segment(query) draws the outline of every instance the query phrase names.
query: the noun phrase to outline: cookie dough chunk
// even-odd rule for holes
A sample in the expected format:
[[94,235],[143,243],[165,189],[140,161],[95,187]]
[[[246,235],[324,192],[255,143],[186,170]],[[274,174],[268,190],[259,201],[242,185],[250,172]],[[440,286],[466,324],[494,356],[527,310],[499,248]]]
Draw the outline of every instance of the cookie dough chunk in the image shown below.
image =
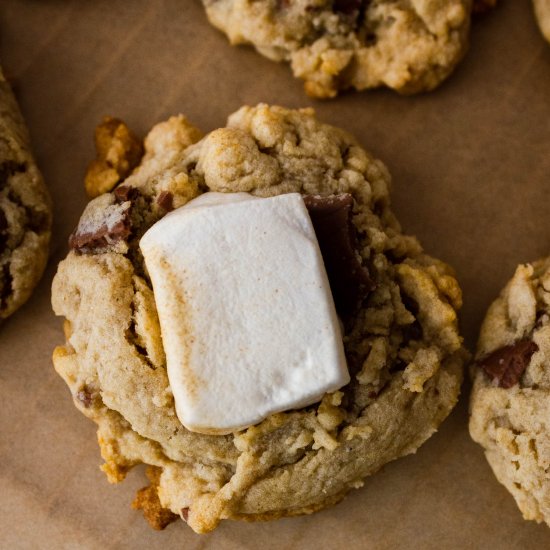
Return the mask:
[[490,307],[481,329],[476,359],[473,369],[474,384],[471,399],[470,432],[474,440],[484,447],[486,456],[497,478],[513,495],[525,519],[550,523],[550,257],[532,264],[520,265],[511,280],[494,303]]
[[47,260],[51,226],[51,206],[49,196],[31,153],[28,134],[14,96],[0,69],[0,320],[7,318],[27,300],[43,273]]
[[397,0],[391,2],[380,0],[203,0],[210,22],[226,34],[232,44],[252,44],[260,53],[273,60],[290,62],[294,75],[305,80],[305,92],[312,97],[327,98],[336,96],[339,91],[354,88],[358,90],[386,86],[404,94],[431,90],[440,84],[452,71],[466,51],[472,5],[471,0]]
[[[385,166],[367,153],[348,133],[318,121],[311,109],[293,110],[263,105],[242,108],[230,117],[226,126],[203,137],[181,116],[155,126],[145,140],[145,156],[132,174],[112,191],[95,198],[87,208],[71,241],[73,249],[60,265],[53,283],[53,306],[56,314],[65,317],[66,342],[54,351],[54,366],[69,386],[76,406],[97,424],[104,471],[112,482],[121,481],[132,467],[143,462],[155,469],[151,489],[139,493],[136,503],[158,527],[174,516],[168,513],[157,522],[162,507],[183,518],[197,533],[213,530],[222,519],[260,520],[311,513],[341,500],[350,489],[361,487],[364,478],[394,459],[413,452],[434,433],[458,400],[464,356],[455,313],[461,304],[461,292],[450,267],[426,255],[415,238],[403,234],[391,210],[389,195],[390,176]],[[342,209],[343,228],[351,220],[356,250],[354,262],[342,258],[342,266],[365,270],[368,276],[344,276],[341,281],[360,281],[361,291],[344,295],[335,305],[340,315],[350,382],[312,405],[271,415],[255,425],[224,436],[187,431],[178,419],[169,382],[156,300],[139,246],[140,237],[170,210],[179,208],[204,192],[245,193],[261,198],[296,192],[307,197],[319,227],[323,197],[343,196],[327,201],[332,210]],[[333,256],[329,273],[334,272],[338,255]]]
[[533,0],[535,15],[540,29],[546,40],[550,42],[550,0]]

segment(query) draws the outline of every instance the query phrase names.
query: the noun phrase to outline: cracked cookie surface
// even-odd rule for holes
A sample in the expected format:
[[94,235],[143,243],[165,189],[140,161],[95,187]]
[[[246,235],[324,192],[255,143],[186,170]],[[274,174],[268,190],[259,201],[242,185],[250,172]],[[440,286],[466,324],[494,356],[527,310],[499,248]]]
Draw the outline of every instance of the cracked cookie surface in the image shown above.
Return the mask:
[[49,195],[31,153],[28,134],[17,104],[9,85],[6,81],[0,67],[0,320],[7,318],[27,300],[42,274],[47,261],[51,227],[51,207]]
[[489,308],[480,333],[476,363],[472,368],[474,382],[471,398],[470,434],[483,447],[487,458],[497,478],[513,495],[525,519],[546,522],[550,527],[550,367],[550,258],[529,264],[520,265],[498,298]]
[[[132,467],[143,462],[153,467],[151,488],[140,492],[133,506],[142,508],[157,528],[176,516],[160,513],[164,508],[181,517],[197,532],[209,532],[223,519],[266,519],[310,513],[341,500],[350,489],[360,487],[363,479],[391,460],[414,452],[435,431],[457,401],[464,357],[455,314],[461,304],[461,291],[449,266],[426,255],[415,238],[403,234],[390,208],[389,192],[390,176],[384,164],[370,156],[347,132],[319,122],[311,109],[293,110],[263,105],[243,108],[229,117],[227,126],[204,137],[180,115],[154,127],[145,140],[145,154],[138,168],[112,192],[91,201],[71,239],[73,249],[60,265],[54,280],[52,300],[55,313],[65,317],[66,343],[54,351],[54,366],[70,387],[76,407],[97,423],[104,470],[111,482],[121,481]],[[262,198],[295,191],[306,195],[350,194],[353,198],[353,217],[361,263],[367,266],[375,287],[344,320],[344,344],[352,382],[307,408],[272,415],[259,424],[231,435],[215,436],[189,432],[178,422],[166,372],[166,365],[155,301],[138,245],[141,235],[170,209],[177,208],[205,191],[246,192]]]
[[340,90],[353,89],[360,90],[385,86],[406,94],[431,90],[440,84],[452,71],[466,52],[472,5],[470,0],[288,0],[203,0],[210,22],[225,33],[232,44],[251,44],[263,55],[273,60],[289,62],[295,76],[305,80],[305,91],[309,96],[323,98],[334,97]]

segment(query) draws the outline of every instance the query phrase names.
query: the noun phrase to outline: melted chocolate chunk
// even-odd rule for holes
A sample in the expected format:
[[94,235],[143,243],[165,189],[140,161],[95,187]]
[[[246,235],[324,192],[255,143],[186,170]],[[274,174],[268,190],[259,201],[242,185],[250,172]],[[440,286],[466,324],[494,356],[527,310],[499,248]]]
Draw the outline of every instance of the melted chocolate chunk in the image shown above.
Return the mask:
[[349,193],[329,196],[308,195],[303,198],[312,221],[322,254],[335,303],[338,313],[344,317],[353,313],[374,286],[367,269],[361,263],[357,250],[357,240],[355,230],[351,219],[352,215],[353,199]]
[[158,196],[156,201],[158,205],[166,211],[169,212],[173,210],[173,194],[168,191],[162,191]]
[[[103,250],[120,241],[128,238],[131,232],[130,208],[122,205],[115,207],[120,210],[116,213],[116,217],[112,217],[107,221],[98,226],[92,230],[83,229],[80,225],[69,237],[69,247],[79,253],[91,253]],[[86,227],[85,223],[82,227]]]
[[114,243],[127,238],[130,233],[130,225],[128,220],[125,219],[118,222],[109,228],[105,225],[101,226],[95,233],[72,233],[69,239],[69,247],[81,253],[88,253],[103,249]]
[[506,388],[510,388],[519,382],[520,379],[527,367],[533,354],[538,351],[538,347],[532,340],[524,339],[510,345],[496,350],[478,362],[478,364],[492,380],[496,381],[499,387]]

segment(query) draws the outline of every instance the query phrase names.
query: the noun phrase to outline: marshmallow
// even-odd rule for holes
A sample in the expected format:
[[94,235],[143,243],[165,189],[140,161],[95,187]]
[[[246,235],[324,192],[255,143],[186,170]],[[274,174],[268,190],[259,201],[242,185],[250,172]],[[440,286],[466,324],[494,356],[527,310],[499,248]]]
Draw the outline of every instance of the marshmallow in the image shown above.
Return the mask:
[[167,360],[167,369],[178,417],[185,427],[193,431],[218,434],[229,433],[257,423],[271,414],[316,403],[327,392],[335,391],[349,382],[340,328],[323,262],[313,227],[301,195],[294,193],[268,198],[257,198],[245,193],[207,193],[167,215],[149,229],[139,242],[153,286]]

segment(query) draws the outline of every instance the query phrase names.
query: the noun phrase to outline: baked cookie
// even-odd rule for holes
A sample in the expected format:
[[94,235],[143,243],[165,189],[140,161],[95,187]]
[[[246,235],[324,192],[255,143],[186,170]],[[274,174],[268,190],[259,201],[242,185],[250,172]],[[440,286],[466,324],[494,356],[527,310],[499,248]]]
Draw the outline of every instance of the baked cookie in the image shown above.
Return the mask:
[[[449,266],[424,254],[416,238],[404,235],[389,206],[390,176],[384,164],[370,156],[347,132],[319,122],[311,109],[293,110],[263,105],[242,108],[229,117],[227,126],[203,137],[182,115],[156,125],[145,139],[145,154],[137,169],[111,192],[91,200],[70,239],[71,252],[60,264],[53,283],[53,309],[65,319],[66,343],[53,351],[54,366],[69,386],[76,406],[98,424],[98,437],[106,475],[111,482],[120,482],[134,465],[148,463],[151,486],[139,492],[133,506],[142,508],[153,526],[159,529],[179,515],[200,534],[214,529],[221,519],[265,520],[314,512],[341,500],[350,489],[361,487],[364,479],[390,461],[413,452],[434,433],[458,400],[465,354],[457,326],[457,311],[461,305],[461,291]],[[264,198],[297,192],[318,199],[343,194],[349,199],[352,226],[356,235],[356,262],[369,273],[370,283],[340,311],[350,382],[311,405],[271,415],[258,424],[226,435],[210,435],[186,430],[178,419],[166,367],[166,335],[161,336],[158,303],[139,246],[142,235],[168,213],[206,192],[245,193]]]
[[541,31],[545,38],[550,42],[550,0],[533,0],[534,9],[537,21]]
[[51,205],[48,193],[31,153],[28,134],[14,96],[0,69],[0,320],[8,317],[27,300],[42,275],[47,261],[51,227]]
[[473,375],[474,383],[471,396],[470,432],[473,439],[483,447],[487,458],[497,478],[513,495],[525,519],[550,523],[550,258],[529,264],[520,265],[512,278],[489,309],[481,329]]
[[420,2],[375,0],[369,1],[355,0],[203,0],[210,22],[226,34],[232,44],[251,44],[263,55],[273,60],[290,62],[294,75],[305,80],[305,90],[308,95],[319,98],[335,97],[339,91],[354,88],[358,90],[386,86],[404,94],[408,94],[431,90],[440,84],[452,71],[466,52],[472,5],[471,0],[424,0]]

